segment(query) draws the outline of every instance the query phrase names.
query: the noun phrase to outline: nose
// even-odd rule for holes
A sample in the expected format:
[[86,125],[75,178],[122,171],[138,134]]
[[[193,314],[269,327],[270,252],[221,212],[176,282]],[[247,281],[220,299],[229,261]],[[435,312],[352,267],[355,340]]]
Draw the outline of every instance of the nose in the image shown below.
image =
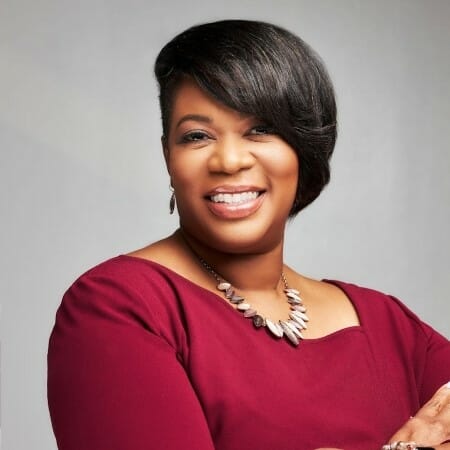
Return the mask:
[[233,174],[243,170],[251,168],[255,162],[255,158],[250,149],[251,144],[242,139],[232,138],[228,138],[220,140],[216,143],[208,161],[208,167],[211,172],[216,173],[220,173]]

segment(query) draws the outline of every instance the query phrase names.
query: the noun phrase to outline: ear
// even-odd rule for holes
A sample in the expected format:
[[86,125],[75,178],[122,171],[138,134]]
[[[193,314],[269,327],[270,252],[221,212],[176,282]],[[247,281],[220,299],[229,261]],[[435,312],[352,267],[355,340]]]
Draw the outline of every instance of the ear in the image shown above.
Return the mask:
[[161,141],[163,152],[164,157],[166,165],[167,170],[170,176],[169,157],[169,151],[167,143],[167,137],[164,135],[161,136]]

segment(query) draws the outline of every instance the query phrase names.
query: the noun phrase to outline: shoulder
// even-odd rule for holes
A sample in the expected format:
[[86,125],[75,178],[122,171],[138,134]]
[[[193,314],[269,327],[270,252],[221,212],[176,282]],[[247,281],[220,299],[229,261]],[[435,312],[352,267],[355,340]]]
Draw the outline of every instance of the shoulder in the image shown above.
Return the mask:
[[178,347],[183,338],[182,314],[178,300],[179,285],[184,280],[168,269],[156,263],[131,256],[121,255],[100,263],[83,274],[72,284],[65,294],[57,313],[56,326],[65,326],[74,325],[81,330],[114,326],[145,330],[163,337],[174,347]]
[[389,312],[404,314],[414,320],[419,321],[418,317],[400,300],[391,294],[369,287],[361,286],[351,282],[346,282],[338,280],[330,280],[323,280],[325,283],[333,285],[339,288],[351,301],[358,302],[358,306],[366,308],[384,309],[389,310]]
[[138,258],[124,255],[120,255],[105,261],[95,266],[80,276],[70,287],[64,296],[64,300],[73,298],[77,301],[96,302],[139,304],[153,302],[155,307],[158,300],[169,297],[174,291],[172,286],[174,282],[172,275],[168,269],[156,263]]
[[406,372],[403,380],[407,380],[410,375],[414,374],[414,381],[422,404],[429,399],[436,389],[447,381],[450,373],[450,341],[422,320],[407,306],[395,296],[373,289],[339,281],[327,281],[341,288],[355,305],[361,319],[361,323],[374,355],[378,355],[378,361],[385,366],[385,371],[396,371],[400,374]]
[[[88,287],[92,289],[99,289],[103,292],[113,292],[120,297],[132,293],[140,297],[150,294],[160,294],[162,290],[166,295],[174,290],[174,286],[180,282],[181,277],[176,274],[166,267],[153,261],[147,260],[142,258],[126,255],[119,255],[103,262],[93,267],[77,278],[68,291],[82,287]],[[151,298],[157,295],[150,295]]]
[[422,340],[431,336],[435,331],[418,317],[404,302],[393,295],[382,291],[349,282],[334,280],[324,280],[325,282],[333,285],[341,289],[347,296],[353,304],[360,318],[361,324],[368,328],[381,333],[386,333],[386,330],[391,330],[406,339]]

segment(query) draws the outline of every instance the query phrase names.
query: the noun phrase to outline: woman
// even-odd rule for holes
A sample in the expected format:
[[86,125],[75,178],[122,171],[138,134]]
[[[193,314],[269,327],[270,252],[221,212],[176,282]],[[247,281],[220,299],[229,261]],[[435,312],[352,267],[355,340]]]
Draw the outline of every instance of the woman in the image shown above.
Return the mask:
[[337,281],[317,281],[302,276],[282,263],[285,223],[314,200],[329,180],[329,160],[336,140],[336,110],[332,84],[318,56],[299,38],[273,25],[247,21],[223,21],[190,28],[166,45],[157,58],[155,72],[159,83],[163,128],[163,149],[173,191],[171,210],[177,205],[181,225],[174,234],[143,249],[106,261],[80,277],[68,291],[58,312],[49,350],[49,406],[59,449],[227,449],[309,449],[324,447],[369,450],[390,443],[391,450],[424,446],[449,449],[450,389],[442,386],[450,379],[450,343],[421,321],[398,300],[375,291]]

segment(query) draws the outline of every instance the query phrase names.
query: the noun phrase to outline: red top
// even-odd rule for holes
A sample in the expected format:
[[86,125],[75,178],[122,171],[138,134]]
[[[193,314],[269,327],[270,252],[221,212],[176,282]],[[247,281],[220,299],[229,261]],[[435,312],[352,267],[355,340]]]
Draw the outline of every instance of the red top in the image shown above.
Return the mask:
[[325,337],[302,341],[296,349],[286,341],[273,338],[265,329],[256,329],[221,298],[157,263],[129,256],[119,256],[97,266],[79,278],[64,296],[50,341],[48,360],[48,398],[53,426],[60,450],[213,450],[305,450],[330,446],[353,450],[377,450],[442,385],[450,380],[450,342],[418,318],[396,299],[375,291],[340,282],[331,282],[344,290],[356,308],[361,325],[343,329]]

